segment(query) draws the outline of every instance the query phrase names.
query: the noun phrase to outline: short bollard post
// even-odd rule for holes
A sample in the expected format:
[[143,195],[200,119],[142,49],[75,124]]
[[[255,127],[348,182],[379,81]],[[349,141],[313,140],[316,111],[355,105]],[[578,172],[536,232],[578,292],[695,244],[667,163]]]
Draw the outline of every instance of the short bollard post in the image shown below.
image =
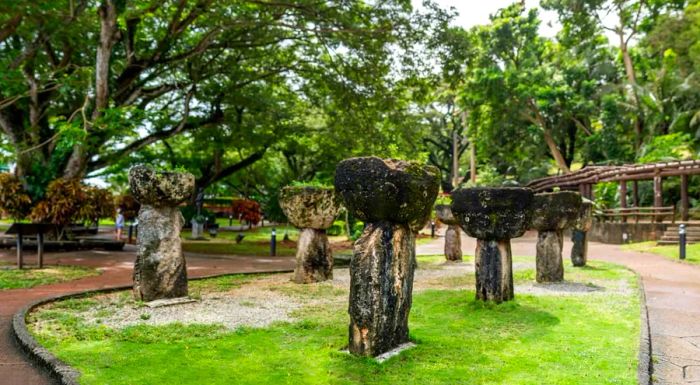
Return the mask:
[[682,261],[686,258],[686,228],[685,224],[681,224],[679,227],[679,256]]
[[233,226],[232,225],[233,217],[233,215],[229,215],[229,227]]
[[433,221],[431,221],[431,238],[435,238],[435,222]]
[[133,227],[134,227],[132,223],[130,223],[128,229],[128,243],[130,244],[132,243],[133,231]]
[[274,227],[271,232],[270,254],[272,256],[276,256],[276,230]]

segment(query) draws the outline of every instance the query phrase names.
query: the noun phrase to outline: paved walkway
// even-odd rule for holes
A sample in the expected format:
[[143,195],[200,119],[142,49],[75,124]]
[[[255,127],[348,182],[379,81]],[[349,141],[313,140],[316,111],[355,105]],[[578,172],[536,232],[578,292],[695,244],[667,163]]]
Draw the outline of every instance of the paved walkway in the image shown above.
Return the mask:
[[[589,242],[589,258],[607,261],[623,265],[637,272],[642,277],[648,308],[655,384],[675,385],[680,384],[700,384],[700,266],[672,261],[654,254],[622,250],[620,246]],[[535,254],[536,233],[530,232],[523,237],[511,241],[513,255],[530,256]],[[438,240],[418,247],[418,254],[443,254],[443,239]],[[465,255],[473,255],[476,244],[475,240],[463,234],[462,248]],[[564,245],[564,256],[568,257],[572,243],[566,238]]]
[[[128,285],[131,283],[135,250],[134,246],[127,246],[126,251],[122,252],[87,251],[72,253],[46,253],[45,264],[79,265],[100,268],[104,271],[101,275],[74,281],[25,289],[0,291],[0,384],[15,385],[43,385],[52,383],[50,377],[41,369],[28,360],[19,349],[11,332],[11,320],[13,315],[28,303],[47,297],[89,290]],[[264,272],[294,269],[293,257],[273,257],[267,258],[245,257],[224,257],[187,254],[188,276],[194,277],[225,273]],[[0,251],[0,261],[14,262],[15,254],[11,251]],[[33,254],[28,252],[25,256],[25,262],[33,263]]]

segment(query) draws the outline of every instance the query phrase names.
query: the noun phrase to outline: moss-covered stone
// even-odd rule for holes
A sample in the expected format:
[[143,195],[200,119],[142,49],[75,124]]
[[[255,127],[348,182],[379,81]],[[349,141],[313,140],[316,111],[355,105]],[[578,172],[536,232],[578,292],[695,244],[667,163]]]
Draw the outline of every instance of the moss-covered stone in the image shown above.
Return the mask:
[[582,201],[581,197],[578,193],[569,191],[556,192],[536,194],[533,204],[533,211],[531,227],[539,231],[554,230],[560,230],[572,225],[578,216]]
[[534,195],[531,189],[524,188],[468,188],[455,190],[452,194],[453,203],[451,207],[452,213],[459,222],[463,230],[470,236],[484,240],[500,240],[518,237],[524,233],[530,222],[532,211],[531,207]]
[[458,225],[459,221],[456,219],[452,213],[451,206],[449,205],[442,204],[435,206],[435,210],[437,218],[443,223],[447,225]]
[[582,231],[588,231],[592,226],[592,222],[593,202],[587,199],[583,198],[581,204],[578,215],[574,222],[572,223],[572,227],[577,230]]
[[175,206],[185,200],[189,199],[194,191],[195,179],[193,175],[189,173],[158,171],[149,166],[143,165],[138,165],[133,167],[129,171],[129,184],[131,192],[135,199],[142,204],[151,205],[155,207],[168,207]]
[[385,220],[395,223],[408,223],[414,231],[424,225],[429,218],[431,210],[439,189],[440,173],[438,169],[432,166],[427,166],[412,162],[390,159],[383,160],[377,157],[361,157],[347,159],[339,163],[336,169],[335,184],[336,189],[343,199],[347,208],[359,219],[365,222],[376,222]]
[[322,230],[327,229],[332,226],[333,222],[337,215],[340,208],[340,200],[333,188],[316,187],[308,186],[287,186],[280,191],[279,200],[280,206],[290,222],[300,228],[306,228]]

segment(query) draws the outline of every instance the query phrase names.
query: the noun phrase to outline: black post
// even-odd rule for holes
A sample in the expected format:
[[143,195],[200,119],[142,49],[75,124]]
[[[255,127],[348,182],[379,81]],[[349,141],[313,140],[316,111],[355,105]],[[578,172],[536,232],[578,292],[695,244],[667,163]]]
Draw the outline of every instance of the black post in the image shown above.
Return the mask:
[[435,222],[433,221],[431,221],[431,238],[435,238]]
[[17,263],[18,269],[22,269],[23,267],[23,254],[22,256],[23,248],[23,242],[21,230],[17,233],[16,243],[17,251]]
[[233,215],[229,215],[229,227],[233,227],[232,226]]
[[276,256],[276,230],[274,227],[271,232],[270,254],[272,256]]
[[679,253],[680,259],[683,260],[686,258],[686,231],[685,224],[681,224],[679,227],[679,249],[680,247]]
[[133,223],[131,223],[129,224],[128,233],[128,241],[127,243],[131,244],[132,240],[133,232]]
[[43,263],[44,241],[44,236],[43,232],[39,232],[37,235],[37,253],[38,265],[39,269],[43,269]]

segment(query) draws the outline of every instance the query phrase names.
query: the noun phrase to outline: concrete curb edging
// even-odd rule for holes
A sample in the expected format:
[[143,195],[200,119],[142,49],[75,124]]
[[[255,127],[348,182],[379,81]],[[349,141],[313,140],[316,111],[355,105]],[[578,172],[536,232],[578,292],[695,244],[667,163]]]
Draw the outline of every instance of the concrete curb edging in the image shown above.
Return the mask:
[[652,359],[652,343],[650,333],[650,326],[644,284],[641,277],[638,276],[640,287],[640,347],[638,357],[638,374],[637,376],[639,385],[652,385],[653,362]]
[[[13,317],[11,330],[18,344],[30,360],[47,370],[50,375],[62,385],[79,385],[79,378],[81,373],[74,368],[59,359],[40,344],[35,339],[28,330],[26,320],[27,315],[33,310],[38,307],[55,301],[95,294],[107,293],[117,291],[131,289],[133,285],[123,285],[83,291],[64,294],[43,298],[26,305],[17,312]],[[280,269],[261,272],[248,272],[215,274],[191,278],[187,280],[190,281],[234,275],[274,274],[279,273],[288,273],[293,271],[293,269]]]

